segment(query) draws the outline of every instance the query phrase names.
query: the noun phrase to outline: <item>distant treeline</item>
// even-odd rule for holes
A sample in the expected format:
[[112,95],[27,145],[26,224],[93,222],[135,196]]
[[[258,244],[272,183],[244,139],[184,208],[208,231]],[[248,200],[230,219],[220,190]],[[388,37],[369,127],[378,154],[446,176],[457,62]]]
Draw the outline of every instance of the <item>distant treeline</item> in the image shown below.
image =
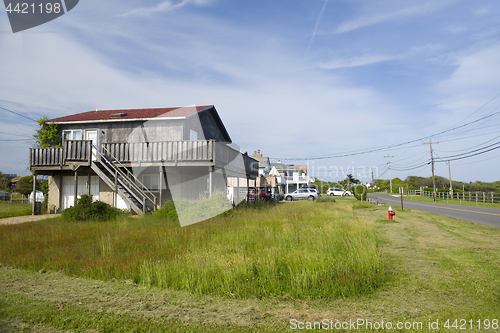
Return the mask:
[[[500,192],[500,181],[488,183],[479,181],[471,182],[452,181],[453,189],[454,191],[479,192]],[[433,188],[432,177],[407,176],[404,181],[399,178],[395,178],[392,180],[393,188],[393,192],[397,192],[399,187],[403,187],[405,189],[420,189],[420,187],[429,188]],[[436,183],[436,188],[439,190],[449,190],[450,182],[448,178],[437,176],[435,177]],[[376,179],[375,183],[381,190],[390,187],[390,181],[388,180]]]

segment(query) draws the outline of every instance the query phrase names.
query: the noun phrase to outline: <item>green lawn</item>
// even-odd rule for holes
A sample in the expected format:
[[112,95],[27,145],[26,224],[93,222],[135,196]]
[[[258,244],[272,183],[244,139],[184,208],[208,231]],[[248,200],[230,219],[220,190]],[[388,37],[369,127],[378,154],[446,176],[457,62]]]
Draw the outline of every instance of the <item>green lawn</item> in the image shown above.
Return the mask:
[[0,218],[11,217],[15,216],[30,215],[32,212],[32,205],[28,203],[19,203],[1,202],[0,200]]
[[[414,210],[399,212],[394,222],[388,223],[385,208],[372,207],[343,198],[333,202],[295,202],[254,210],[242,210],[233,216],[219,217],[207,222],[178,230],[169,221],[163,227],[160,222],[148,218],[96,224],[45,221],[24,225],[0,227],[0,286],[0,324],[8,329],[41,332],[65,331],[130,332],[286,332],[299,323],[343,323],[364,321],[362,326],[341,331],[355,332],[382,331],[368,326],[391,322],[395,332],[499,332],[500,311],[500,229]],[[219,292],[225,288],[208,291],[177,287],[161,286],[154,282],[154,273],[150,287],[142,279],[145,266],[137,265],[147,257],[169,256],[185,263],[187,273],[196,266],[209,271],[215,267],[224,267],[228,271],[238,263],[238,256],[247,253],[249,259],[262,264],[275,252],[292,264],[313,267],[327,257],[347,263],[350,253],[360,262],[364,260],[359,249],[370,249],[371,239],[376,242],[376,254],[383,264],[383,280],[360,293],[323,295],[283,293],[240,294]],[[90,277],[88,265],[91,256],[106,258],[121,258],[112,265],[104,266],[101,275]],[[315,243],[326,244],[339,237],[332,234],[339,234],[346,240],[337,247],[345,258],[332,257],[335,251],[322,258],[320,252],[328,249]],[[152,272],[160,272],[162,267],[183,271],[175,259],[172,267],[150,258],[148,262]],[[127,257],[130,270],[136,269],[138,281],[124,276],[109,277],[124,268]],[[292,260],[285,254],[292,253],[295,258],[300,248],[302,260]],[[10,256],[3,247],[19,244]],[[80,271],[73,270],[73,263],[80,262]],[[464,324],[466,331],[452,328]],[[23,251],[20,247],[30,245],[32,249]],[[344,276],[361,276],[359,271]],[[277,266],[269,263],[268,271]],[[395,329],[399,322],[404,329]],[[428,328],[431,323],[440,329]],[[286,283],[297,284],[290,278]],[[56,259],[65,253],[63,260]],[[167,230],[177,230],[169,235]],[[35,238],[42,231],[43,237]]]

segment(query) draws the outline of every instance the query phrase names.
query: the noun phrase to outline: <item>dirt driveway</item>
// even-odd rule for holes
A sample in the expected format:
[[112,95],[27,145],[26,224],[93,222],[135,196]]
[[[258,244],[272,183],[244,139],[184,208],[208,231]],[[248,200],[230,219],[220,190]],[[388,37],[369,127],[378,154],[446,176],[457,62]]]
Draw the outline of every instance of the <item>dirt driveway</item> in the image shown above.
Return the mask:
[[30,215],[2,218],[0,220],[0,225],[19,224],[24,223],[33,222],[45,219],[58,217],[61,214],[53,214],[49,215],[45,214],[46,215]]

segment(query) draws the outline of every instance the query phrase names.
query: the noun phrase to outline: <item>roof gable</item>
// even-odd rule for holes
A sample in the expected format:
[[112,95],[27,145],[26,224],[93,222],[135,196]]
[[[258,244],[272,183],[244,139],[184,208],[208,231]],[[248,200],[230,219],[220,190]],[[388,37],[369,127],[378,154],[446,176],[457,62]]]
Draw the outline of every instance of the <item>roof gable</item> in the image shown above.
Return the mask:
[[296,172],[304,172],[304,173],[306,172],[302,169],[292,165],[289,165],[281,163],[271,163],[271,166],[277,168],[275,169],[279,172],[289,171]]
[[179,107],[169,108],[132,109],[108,110],[102,110],[90,111],[67,116],[60,117],[48,120],[47,122],[56,123],[77,123],[100,122],[107,121],[111,122],[116,121],[123,121],[146,120],[172,118],[184,118],[187,116],[212,107],[214,107],[210,105],[206,106]]
[[265,168],[268,164],[270,165],[269,161],[269,157],[255,157],[254,155],[253,159],[257,160],[259,163],[259,168]]

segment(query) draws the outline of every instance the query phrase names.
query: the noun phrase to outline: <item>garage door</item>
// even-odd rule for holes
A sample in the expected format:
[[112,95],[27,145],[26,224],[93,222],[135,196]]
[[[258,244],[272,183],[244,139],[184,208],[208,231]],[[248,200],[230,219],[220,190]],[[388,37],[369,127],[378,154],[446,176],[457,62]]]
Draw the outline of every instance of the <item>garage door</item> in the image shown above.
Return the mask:
[[[63,210],[67,208],[72,207],[74,203],[75,187],[75,182],[73,176],[63,176],[63,188],[62,193],[63,199],[62,208]],[[91,176],[91,184],[90,191],[94,201],[99,200],[99,176]],[[88,193],[87,186],[88,176],[82,176],[78,178],[78,188],[77,195],[78,193],[78,198],[82,195]]]

